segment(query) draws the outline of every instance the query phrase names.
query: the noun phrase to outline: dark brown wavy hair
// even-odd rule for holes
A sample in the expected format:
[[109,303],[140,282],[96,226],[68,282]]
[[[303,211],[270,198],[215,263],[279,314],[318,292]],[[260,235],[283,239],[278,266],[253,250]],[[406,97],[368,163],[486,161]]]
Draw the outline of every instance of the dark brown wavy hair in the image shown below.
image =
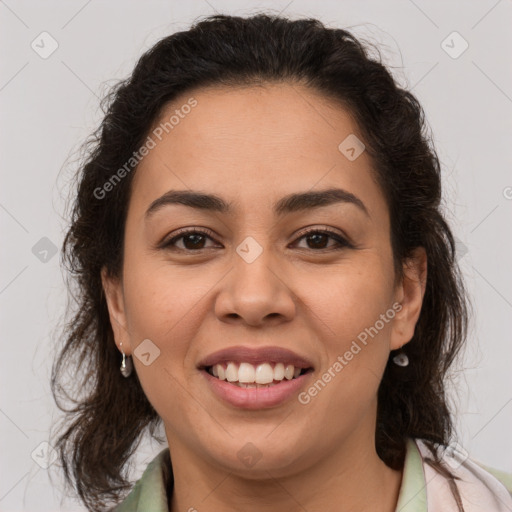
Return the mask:
[[[406,437],[423,438],[432,450],[431,464],[450,477],[437,454],[438,445],[449,445],[453,435],[451,410],[445,388],[446,375],[466,339],[469,303],[457,263],[454,238],[441,207],[441,168],[421,107],[415,96],[397,85],[382,61],[378,47],[361,42],[345,29],[328,28],[316,19],[293,20],[265,13],[249,17],[214,15],[198,21],[188,30],[166,36],[140,57],[130,77],[117,83],[102,102],[104,117],[99,127],[82,147],[85,153],[77,173],[69,228],[62,247],[62,263],[68,272],[66,280],[73,299],[63,329],[58,353],[52,367],[51,387],[55,402],[64,413],[55,444],[66,480],[89,510],[106,510],[107,505],[118,503],[131,487],[126,471],[140,441],[147,430],[153,438],[161,420],[145,395],[135,372],[126,380],[119,371],[120,355],[114,340],[100,275],[103,266],[111,276],[119,276],[122,265],[125,221],[136,164],[104,199],[94,194],[142,146],[161,111],[178,95],[198,87],[262,85],[275,82],[306,85],[348,110],[356,120],[373,165],[373,173],[386,198],[391,220],[391,237],[396,281],[403,279],[403,264],[417,246],[426,248],[428,269],[423,305],[412,340],[403,347],[411,362],[406,368],[393,365],[391,352],[378,393],[376,445],[378,455],[391,469],[403,468]],[[451,486],[462,509],[454,479]],[[378,57],[370,56],[372,46]]]

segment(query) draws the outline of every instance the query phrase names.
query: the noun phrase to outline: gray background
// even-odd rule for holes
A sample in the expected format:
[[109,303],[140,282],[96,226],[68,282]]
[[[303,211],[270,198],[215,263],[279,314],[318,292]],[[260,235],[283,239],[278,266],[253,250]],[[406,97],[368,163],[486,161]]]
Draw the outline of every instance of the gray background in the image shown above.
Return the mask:
[[[109,85],[129,74],[137,58],[161,37],[187,28],[194,19],[217,12],[246,15],[262,9],[295,17],[313,16],[332,26],[345,28],[380,45],[384,58],[401,85],[412,89],[425,109],[443,167],[444,190],[447,214],[459,242],[459,257],[475,312],[464,360],[450,378],[457,391],[452,394],[458,416],[458,441],[474,458],[512,473],[512,396],[511,373],[512,246],[510,232],[512,201],[511,151],[512,131],[511,0],[462,2],[411,0],[382,1],[302,0],[269,2],[202,0],[183,2],[82,0],[47,2],[0,0],[0,51],[1,171],[0,214],[2,245],[0,268],[0,300],[2,343],[0,386],[0,511],[85,510],[70,498],[64,502],[56,464],[42,468],[52,451],[40,443],[49,442],[49,425],[60,416],[50,395],[49,376],[58,324],[67,302],[58,255],[52,254],[52,247],[60,248],[65,227],[64,206],[77,148],[102,118],[97,104]],[[138,478],[148,461],[163,448],[156,443],[143,443],[132,476]],[[32,41],[42,46],[40,34],[46,30],[58,44],[57,50],[44,60],[31,46]],[[455,30],[470,44],[467,50],[455,59],[463,41],[448,37]]]

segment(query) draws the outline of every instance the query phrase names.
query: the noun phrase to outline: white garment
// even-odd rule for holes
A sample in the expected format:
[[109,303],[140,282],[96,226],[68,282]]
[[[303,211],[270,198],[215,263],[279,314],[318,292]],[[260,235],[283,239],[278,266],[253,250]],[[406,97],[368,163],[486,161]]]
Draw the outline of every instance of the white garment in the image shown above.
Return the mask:
[[[445,450],[442,456],[451,472],[461,480],[455,480],[465,512],[512,512],[512,496],[504,485],[496,478],[468,457],[465,451],[456,445],[458,448]],[[460,512],[455,498],[449,484],[449,480],[439,473],[423,460],[423,468],[426,485],[427,512]],[[414,440],[423,458],[432,458],[432,454],[421,439]]]

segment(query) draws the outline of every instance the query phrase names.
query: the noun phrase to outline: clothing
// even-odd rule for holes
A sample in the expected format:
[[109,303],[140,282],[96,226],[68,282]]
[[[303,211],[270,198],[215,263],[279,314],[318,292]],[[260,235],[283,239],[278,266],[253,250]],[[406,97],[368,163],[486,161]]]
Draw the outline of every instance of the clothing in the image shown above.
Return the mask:
[[[432,454],[422,440],[409,438],[406,445],[406,453],[402,479],[397,506],[395,512],[458,512],[458,508],[447,479],[424,461],[425,457],[431,458]],[[489,467],[468,458],[464,460],[458,456],[456,451],[451,455],[447,449],[443,457],[452,473],[462,479],[456,481],[461,497],[465,512],[512,512],[512,475]],[[166,491],[172,492],[173,481],[169,448],[165,448],[149,463],[141,478],[137,481],[129,494],[121,504],[114,508],[114,512],[169,512],[169,497]]]

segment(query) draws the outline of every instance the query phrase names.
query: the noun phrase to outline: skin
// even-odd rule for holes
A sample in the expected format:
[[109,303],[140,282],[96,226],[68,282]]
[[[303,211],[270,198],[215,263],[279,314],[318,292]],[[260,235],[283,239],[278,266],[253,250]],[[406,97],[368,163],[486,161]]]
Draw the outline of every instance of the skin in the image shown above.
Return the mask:
[[[145,393],[163,421],[173,463],[175,484],[170,511],[204,510],[219,512],[228,510],[267,511],[395,511],[403,472],[390,469],[377,455],[375,445],[377,391],[390,352],[411,340],[422,306],[427,268],[425,251],[420,247],[405,265],[406,277],[395,287],[388,210],[384,195],[372,177],[372,162],[366,151],[350,162],[337,147],[351,133],[363,139],[348,112],[316,92],[296,84],[268,85],[261,87],[199,89],[175,99],[161,114],[166,119],[192,96],[199,102],[143,159],[134,177],[125,231],[125,256],[121,279],[102,276],[116,342],[128,356],[147,338],[160,349],[160,355],[147,367],[136,356],[132,359]],[[270,409],[242,410],[222,402],[210,390],[196,366],[208,354],[231,345],[280,346],[312,359],[315,370],[304,391],[350,348],[357,335],[376,322],[396,302],[403,307],[307,406],[294,399]],[[341,203],[275,218],[271,207],[286,194],[340,187],[362,199],[369,216],[352,204]],[[170,189],[212,192],[235,204],[233,215],[200,211],[181,205],[166,205],[145,221],[144,215],[150,204]],[[179,228],[209,228],[216,236],[203,238],[197,250],[190,238],[177,240],[175,250],[155,248],[165,238],[170,239]],[[333,230],[355,244],[336,251],[336,239],[314,240],[299,233],[304,227]],[[261,245],[263,253],[249,265],[235,249],[249,235]],[[236,455],[250,441],[262,456],[251,468],[244,465]]]

